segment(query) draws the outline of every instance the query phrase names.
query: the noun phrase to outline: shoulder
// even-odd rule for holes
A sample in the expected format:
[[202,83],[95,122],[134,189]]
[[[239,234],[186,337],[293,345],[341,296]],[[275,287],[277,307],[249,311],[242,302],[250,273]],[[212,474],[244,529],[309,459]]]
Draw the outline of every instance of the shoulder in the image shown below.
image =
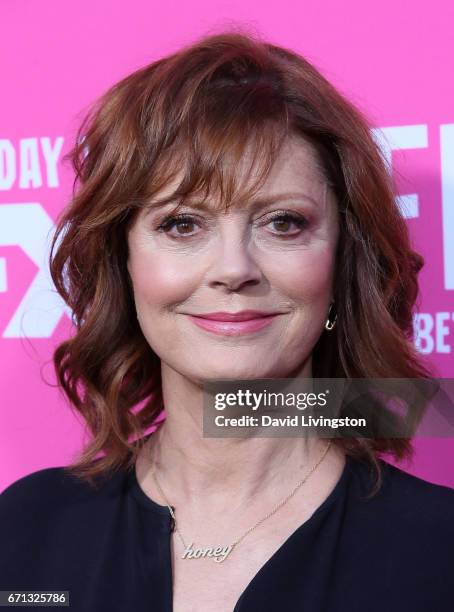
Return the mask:
[[[423,515],[434,516],[441,512],[443,513],[447,510],[454,510],[454,489],[447,486],[434,483],[412,474],[392,464],[382,461],[384,471],[385,487],[385,491],[389,498],[401,502],[406,508],[413,506],[413,513],[417,512]],[[420,502],[421,505],[410,504],[410,502]]]
[[[376,512],[388,523],[387,528],[413,535],[424,532],[429,537],[436,538],[440,543],[443,538],[450,540],[450,545],[454,545],[454,489],[447,486],[429,482],[381,459],[379,461],[382,474],[382,484],[377,494],[360,504],[363,514]],[[363,496],[370,492],[375,479],[375,471],[370,467],[363,464],[357,464],[353,469],[356,485],[355,490]]]
[[121,472],[99,481],[96,487],[92,486],[73,475],[63,466],[41,469],[20,478],[9,485],[0,495],[0,524],[24,522],[30,523],[41,518],[48,521],[50,517],[66,509],[82,508],[87,505],[100,504],[108,495],[118,491],[126,475]]
[[63,496],[76,493],[83,490],[84,486],[73,477],[66,472],[64,466],[59,467],[50,467],[35,471],[16,480],[4,489],[0,496],[1,503],[0,508],[10,503],[26,502],[31,496],[36,497],[36,501],[40,500],[61,500]]
[[[16,571],[25,564],[31,573],[40,573],[38,558],[50,567],[59,556],[62,550],[68,551],[77,556],[79,548],[89,550],[92,546],[96,548],[100,533],[110,525],[112,517],[116,515],[126,490],[123,486],[126,482],[125,472],[121,471],[103,480],[96,488],[72,475],[66,468],[61,466],[42,469],[27,475],[10,484],[0,495],[0,574],[16,577]],[[39,557],[35,553],[39,550]]]
[[35,471],[16,480],[9,485],[2,491],[1,496],[3,503],[7,500],[21,497],[38,490],[42,490],[42,486],[46,489],[52,489],[57,484],[62,482],[62,478],[64,478],[64,467],[50,467]]
[[[0,574],[4,583],[20,589],[32,584],[34,589],[47,589],[52,584],[59,586],[53,590],[60,590],[63,585],[76,584],[84,565],[91,567],[94,559],[102,558],[102,547],[105,540],[116,535],[116,520],[124,491],[125,475],[122,471],[103,479],[96,488],[73,475],[66,467],[60,466],[38,470],[23,477],[10,484],[0,495]],[[84,581],[91,579],[88,571]]]
[[0,528],[10,530],[16,527],[21,528],[25,525],[35,524],[42,519],[46,522],[52,519],[56,512],[77,494],[77,488],[66,475],[63,467],[52,467],[39,470],[22,477],[10,484],[0,495]]

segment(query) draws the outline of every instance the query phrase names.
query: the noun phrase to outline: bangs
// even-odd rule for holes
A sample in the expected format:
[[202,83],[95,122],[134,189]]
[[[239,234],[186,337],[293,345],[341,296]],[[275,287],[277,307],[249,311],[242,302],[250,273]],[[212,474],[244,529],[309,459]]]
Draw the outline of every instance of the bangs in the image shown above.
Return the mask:
[[[192,206],[199,204],[217,210],[226,210],[231,207],[247,206],[265,182],[289,133],[288,111],[285,102],[267,82],[242,80],[240,83],[223,79],[211,81],[208,87],[192,100],[175,132],[172,145],[163,151],[156,162],[147,192],[148,206],[175,201],[177,210],[190,200]],[[173,193],[159,198],[159,191],[178,181]]]

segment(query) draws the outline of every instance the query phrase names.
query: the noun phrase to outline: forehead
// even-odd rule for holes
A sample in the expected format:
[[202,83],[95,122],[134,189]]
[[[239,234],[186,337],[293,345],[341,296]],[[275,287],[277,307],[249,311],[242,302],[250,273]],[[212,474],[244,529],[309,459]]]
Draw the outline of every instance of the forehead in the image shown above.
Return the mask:
[[316,150],[312,144],[300,137],[292,136],[285,141],[263,185],[263,189],[268,192],[273,190],[276,186],[280,189],[290,182],[296,187],[298,186],[303,187],[308,190],[318,192],[326,182],[320,161]]
[[221,160],[217,173],[220,178],[216,187],[203,190],[192,190],[187,193],[181,187],[185,178],[186,167],[174,172],[172,177],[148,200],[146,208],[155,208],[172,203],[176,209],[185,204],[215,209],[224,208],[220,203],[229,200],[223,191],[222,175],[224,171],[234,177],[237,192],[228,202],[228,208],[248,208],[256,204],[286,195],[288,200],[294,193],[296,198],[304,195],[315,204],[325,202],[327,191],[327,182],[317,150],[308,140],[296,135],[289,135],[283,142],[268,171],[263,176],[263,168],[260,162],[260,151],[247,149],[239,162],[234,165],[229,159]]

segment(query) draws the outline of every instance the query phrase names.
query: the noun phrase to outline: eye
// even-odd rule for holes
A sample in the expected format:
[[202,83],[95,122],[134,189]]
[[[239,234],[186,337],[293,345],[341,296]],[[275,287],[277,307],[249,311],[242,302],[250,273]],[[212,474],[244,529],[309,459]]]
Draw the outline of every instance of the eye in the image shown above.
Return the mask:
[[189,215],[185,214],[181,214],[177,215],[169,215],[163,219],[157,228],[158,231],[162,231],[169,234],[174,227],[178,228],[182,228],[183,231],[177,231],[177,236],[192,235],[190,227],[197,224],[195,218]]
[[[288,212],[278,212],[269,217],[266,224],[273,224],[278,231],[272,233],[281,234],[284,236],[292,236],[298,233],[308,225],[307,219],[301,215]],[[293,223],[297,230],[289,231]]]
[[[299,214],[293,213],[286,211],[279,211],[271,215],[268,215],[263,225],[273,224],[277,231],[271,232],[284,238],[297,236],[309,223],[306,218]],[[200,226],[195,217],[188,214],[183,213],[179,214],[166,216],[160,223],[156,229],[169,235],[174,238],[191,237],[195,235],[194,226]],[[292,225],[295,227],[291,232]]]

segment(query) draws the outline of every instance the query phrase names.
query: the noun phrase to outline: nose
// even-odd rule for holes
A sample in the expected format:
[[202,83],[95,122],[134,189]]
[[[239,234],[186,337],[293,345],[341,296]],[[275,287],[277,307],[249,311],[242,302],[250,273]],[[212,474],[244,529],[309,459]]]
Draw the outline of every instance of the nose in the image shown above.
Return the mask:
[[229,228],[229,230],[222,233],[216,246],[213,245],[211,264],[208,273],[208,284],[212,287],[224,287],[232,291],[237,291],[245,285],[254,285],[259,284],[262,278],[262,272],[259,263],[251,250],[251,246],[248,241],[241,232],[236,229]]

